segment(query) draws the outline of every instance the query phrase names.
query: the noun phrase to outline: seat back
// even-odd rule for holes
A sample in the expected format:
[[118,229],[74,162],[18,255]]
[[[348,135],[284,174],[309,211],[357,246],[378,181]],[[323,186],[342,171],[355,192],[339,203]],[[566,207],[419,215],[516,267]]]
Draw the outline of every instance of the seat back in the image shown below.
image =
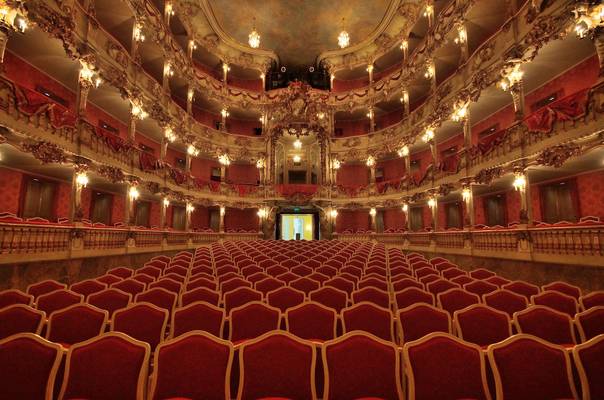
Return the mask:
[[111,285],[112,288],[115,288],[130,294],[135,297],[138,293],[142,293],[146,288],[146,284],[140,281],[133,278],[127,278],[117,282]]
[[114,315],[111,325],[111,331],[124,333],[138,340],[149,344],[153,351],[163,339],[166,329],[169,314],[166,310],[150,303],[140,302],[131,305],[124,309],[118,310]]
[[574,347],[572,353],[581,383],[582,391],[584,400],[604,398],[604,381],[602,378],[604,375],[604,363],[601,361],[604,360],[604,335],[600,334],[586,342]]
[[418,340],[404,344],[403,350],[406,375],[408,380],[409,399],[431,398],[436,399],[444,398],[457,399],[491,399],[487,383],[485,361],[479,346],[465,342],[449,334],[443,333],[432,333]]
[[592,307],[599,306],[604,306],[604,291],[595,291],[583,296],[579,300],[582,309],[587,310]]
[[0,398],[5,399],[33,400],[48,399],[53,399],[53,392],[55,384],[55,380],[62,358],[61,346],[46,340],[33,333],[21,333],[0,340]]
[[49,316],[46,338],[52,342],[70,345],[88,340],[103,333],[108,319],[108,312],[87,304],[76,304],[54,312]]
[[166,310],[170,314],[173,310],[176,304],[177,294],[169,291],[163,288],[154,288],[138,294],[135,297],[135,302],[147,302],[155,305]]
[[240,375],[238,399],[256,399],[274,397],[296,399],[316,399],[315,378],[316,352],[314,345],[299,338],[287,332],[279,331],[265,333],[265,334],[242,345],[240,351]]
[[27,333],[40,334],[45,321],[46,316],[45,312],[33,308],[27,305],[21,304],[14,304],[0,309],[0,339],[3,339],[18,333]]
[[570,398],[574,399],[578,398],[573,382],[569,355],[563,347],[555,345],[534,336],[522,334],[518,334],[498,343],[489,346],[487,351],[495,382],[497,399],[531,399],[538,400]]
[[84,297],[86,300],[90,294],[96,293],[101,291],[107,288],[107,284],[98,281],[94,279],[88,279],[75,283],[71,285],[70,290],[76,293],[82,294]]
[[67,355],[65,374],[59,399],[128,399],[144,400],[145,390],[150,352],[150,348],[147,343],[141,342],[119,332],[111,332],[72,346]]
[[108,311],[108,319],[112,319],[114,312],[129,305],[132,299],[132,295],[115,288],[110,288],[89,296],[88,303],[96,307]]
[[392,314],[389,309],[380,307],[370,302],[361,302],[350,307],[343,309],[341,313],[343,329],[344,333],[358,330],[367,332],[380,338],[392,342],[394,341],[393,320]]
[[255,338],[267,332],[278,329],[280,324],[281,314],[279,309],[267,305],[258,301],[254,301],[239,307],[232,309],[229,315],[230,329],[229,334],[229,338],[232,342],[236,342]]
[[527,298],[527,300],[530,300],[532,296],[537,294],[540,292],[540,288],[537,286],[524,281],[514,281],[510,283],[506,284],[501,287],[503,289],[509,290],[513,292],[521,295]]
[[31,306],[33,304],[34,296],[30,294],[27,294],[19,290],[15,289],[8,289],[6,290],[0,291],[0,309],[9,306],[17,304],[22,304]]
[[338,313],[347,305],[348,299],[348,294],[341,290],[337,289],[333,287],[329,287],[325,286],[309,293],[309,298],[311,301],[315,301],[333,309]]
[[26,293],[34,296],[35,301],[39,296],[61,289],[66,289],[67,285],[59,282],[55,280],[46,280],[29,285],[26,290]]
[[187,305],[174,311],[171,322],[171,337],[175,338],[185,333],[196,330],[208,332],[216,337],[222,337],[222,333],[224,328],[225,314],[225,310],[209,303],[198,301]]
[[336,338],[336,333],[337,315],[334,309],[327,307],[322,304],[314,302],[307,302],[288,309],[285,314],[286,330],[301,338],[309,340],[315,340],[324,341]]
[[198,287],[186,292],[180,294],[179,305],[182,307],[197,301],[203,301],[212,304],[216,306],[219,304],[220,297],[219,293],[205,287]]
[[285,286],[267,293],[267,303],[272,306],[280,309],[283,314],[288,308],[296,306],[304,302],[305,298],[304,292],[297,290],[293,288]]
[[494,309],[488,306],[480,304],[476,304],[454,312],[454,325],[458,336],[462,339],[468,342],[483,346],[498,342],[507,338],[512,335],[510,319],[506,313]]
[[262,293],[248,287],[239,287],[239,288],[224,294],[224,307],[227,314],[229,314],[233,308],[242,306],[251,302],[258,301],[262,301]]
[[354,304],[362,302],[369,302],[374,304],[383,308],[390,308],[390,297],[388,292],[374,287],[366,287],[356,291],[352,293],[352,299]]
[[512,318],[514,313],[526,309],[528,305],[527,299],[521,295],[505,289],[499,289],[483,296],[483,302],[487,305],[493,308],[507,313],[510,318]]
[[572,321],[569,316],[565,314],[544,306],[531,306],[525,310],[515,313],[513,318],[516,329],[519,333],[523,333],[532,335],[548,341],[551,343],[563,345],[575,344],[576,342]]
[[541,305],[549,307],[560,312],[565,313],[572,319],[578,311],[578,304],[575,298],[557,291],[549,291],[545,291],[531,297],[531,303],[537,305]]
[[578,287],[561,281],[557,281],[546,285],[543,285],[542,288],[543,291],[554,291],[565,294],[574,298],[577,300],[581,297],[581,289]]
[[55,291],[39,296],[36,303],[36,307],[40,310],[44,311],[48,315],[55,311],[62,309],[71,305],[83,302],[84,296],[66,289],[60,289]]
[[452,333],[452,327],[450,314],[445,311],[428,304],[421,303],[409,306],[399,311],[397,320],[399,336],[401,344],[419,339],[431,333],[437,332]]
[[480,299],[478,295],[465,291],[464,289],[454,288],[438,294],[437,299],[439,307],[449,312],[451,317],[455,311],[460,310],[470,305],[479,303]]
[[585,342],[601,334],[604,334],[604,306],[595,306],[581,313],[576,314],[575,319],[576,325],[580,336],[581,342]]
[[324,399],[328,400],[365,398],[402,399],[403,395],[401,383],[400,362],[400,353],[393,343],[385,341],[365,332],[351,332],[339,338],[326,342],[322,348],[322,353],[324,373]]
[[174,339],[164,342],[157,348],[154,358],[154,371],[151,377],[150,400],[160,400],[174,398],[207,399],[230,399],[230,377],[234,354],[232,343],[217,338],[206,332],[195,331],[186,333]]

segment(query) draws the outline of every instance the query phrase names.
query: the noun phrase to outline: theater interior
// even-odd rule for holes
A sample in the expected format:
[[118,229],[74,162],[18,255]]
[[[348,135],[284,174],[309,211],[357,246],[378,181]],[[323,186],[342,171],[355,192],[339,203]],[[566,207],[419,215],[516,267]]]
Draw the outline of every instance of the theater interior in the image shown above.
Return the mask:
[[36,400],[367,399],[604,400],[604,3],[593,0],[0,0],[0,399]]

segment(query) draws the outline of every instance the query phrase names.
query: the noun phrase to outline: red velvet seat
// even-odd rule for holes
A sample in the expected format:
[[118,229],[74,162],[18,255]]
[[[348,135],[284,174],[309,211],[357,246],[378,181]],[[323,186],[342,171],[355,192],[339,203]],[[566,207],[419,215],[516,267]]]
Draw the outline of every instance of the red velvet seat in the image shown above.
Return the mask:
[[287,309],[285,313],[286,330],[303,339],[324,341],[332,339],[336,337],[336,331],[337,315],[335,310],[315,302],[307,302],[297,306]]
[[186,277],[180,275],[173,272],[169,273],[167,273],[163,275],[159,278],[156,280],[170,279],[179,283],[182,285],[184,285],[184,284],[187,279]]
[[352,293],[352,300],[353,304],[364,302],[369,302],[377,305],[383,308],[390,308],[390,297],[388,292],[372,287],[366,287],[356,291]]
[[358,283],[358,288],[359,290],[367,287],[371,287],[384,291],[388,291],[388,284],[386,280],[382,278],[382,279],[378,278],[374,276],[369,276],[371,277],[364,278],[360,281]]
[[197,278],[192,278],[186,285],[186,291],[189,291],[198,288],[203,287],[212,290],[216,290],[217,286],[215,281],[207,278],[205,277],[195,277]]
[[145,287],[156,280],[156,278],[146,274],[140,274],[136,275],[136,273],[131,279],[141,282],[141,283],[145,284]]
[[176,337],[188,332],[197,330],[207,332],[217,337],[222,337],[222,333],[224,329],[225,313],[224,309],[215,306],[206,302],[198,301],[177,309],[172,313],[171,328],[171,337]]
[[162,308],[150,303],[140,302],[131,305],[124,309],[119,310],[115,312],[111,325],[111,331],[124,333],[133,338],[149,344],[152,352],[164,338],[169,315],[166,309]]
[[418,269],[414,270],[414,274],[418,280],[419,280],[424,277],[430,275],[434,275],[439,276],[438,271],[431,267],[426,266]]
[[493,308],[507,313],[510,318],[512,318],[515,312],[525,310],[528,306],[527,299],[523,296],[505,289],[499,289],[483,296],[483,302],[487,305]]
[[577,300],[581,297],[582,293],[580,288],[576,286],[561,281],[558,281],[542,286],[542,291],[554,291],[565,294],[574,298]]
[[497,285],[489,283],[483,280],[478,280],[468,283],[463,286],[464,290],[465,290],[471,293],[477,294],[480,298],[484,295],[495,291],[499,289]]
[[418,303],[400,310],[397,315],[397,321],[399,337],[401,344],[419,339],[428,334],[436,332],[452,333],[451,317],[447,312],[425,303]]
[[15,289],[8,289],[6,290],[0,291],[0,309],[12,305],[18,304],[22,304],[31,306],[33,304],[34,296],[30,294],[27,294],[19,290]]
[[393,319],[391,311],[369,302],[362,302],[341,310],[343,329],[344,333],[350,332],[356,330],[364,331],[376,336],[384,340],[390,341],[394,341],[393,323]]
[[180,283],[170,278],[160,278],[160,279],[153,283],[149,284],[148,289],[159,288],[163,288],[178,295],[181,291],[182,287]]
[[496,275],[486,279],[483,281],[496,285],[500,289],[503,285],[511,283],[511,281],[510,280]]
[[108,312],[87,304],[76,304],[66,308],[53,312],[48,319],[48,327],[46,337],[50,341],[64,345],[71,345],[88,340],[103,333],[108,319]]
[[408,278],[406,277],[393,282],[392,284],[393,290],[394,292],[398,292],[408,288],[410,287],[414,287],[423,290],[424,288],[423,284],[422,284],[418,281],[412,278]]
[[469,274],[472,278],[480,280],[487,279],[496,275],[493,271],[488,270],[484,268],[479,268],[477,269],[471,270]]
[[459,276],[466,276],[467,272],[459,268],[455,267],[451,267],[449,268],[441,271],[441,276],[446,279],[450,280]]
[[259,272],[264,272],[264,269],[263,269],[259,266],[255,264],[253,265],[249,265],[242,268],[241,269],[241,273],[245,278],[249,277],[249,276]]
[[263,280],[267,278],[271,278],[269,275],[263,272],[257,272],[253,274],[246,277],[246,280],[252,283],[252,285],[254,285],[258,282]]
[[48,341],[32,333],[22,333],[0,340],[0,399],[29,400],[53,399],[56,394],[54,392],[55,380],[62,358],[62,350],[60,345]]
[[235,343],[255,338],[267,332],[279,329],[281,314],[279,309],[272,307],[260,302],[251,302],[231,310],[229,316],[230,327],[229,336],[229,340]]
[[455,311],[460,310],[464,308],[473,304],[478,304],[480,300],[479,296],[473,293],[468,292],[463,289],[455,288],[438,294],[437,299],[437,303],[439,307],[447,311],[452,315]]
[[45,312],[48,317],[53,312],[71,305],[80,303],[84,301],[84,296],[66,289],[60,289],[55,291],[39,296],[36,303],[36,308]]
[[432,333],[418,340],[406,343],[403,348],[404,354],[405,372],[408,379],[409,399],[475,399],[486,400],[491,398],[487,385],[485,361],[479,346],[465,342],[449,334],[443,333]]
[[503,340],[509,337],[512,333],[510,319],[508,315],[504,312],[496,310],[488,306],[480,304],[476,304],[454,312],[454,320],[455,330],[460,338],[468,342],[472,343],[485,347],[489,345]]
[[169,257],[158,259],[160,258],[153,258],[143,266],[151,266],[163,270],[167,268],[168,264],[170,261]]
[[0,339],[3,339],[18,333],[29,333],[40,334],[46,317],[45,312],[33,308],[24,304],[14,304],[0,309]]
[[61,289],[67,289],[67,285],[53,280],[46,280],[29,285],[26,290],[26,293],[32,295],[36,301],[39,296]]
[[164,270],[164,275],[171,274],[169,273],[174,273],[183,277],[187,277],[189,270],[185,267],[178,265],[174,265]]
[[314,274],[309,275],[308,278],[316,281],[322,284],[328,280],[330,279],[330,277],[315,270],[316,271],[312,273]]
[[337,275],[338,271],[338,269],[332,266],[326,265],[322,265],[322,266],[315,269],[315,271],[331,278]]
[[296,280],[297,279],[301,277],[289,271],[287,272],[286,272],[275,277],[278,279],[288,284],[292,281]]
[[137,294],[135,298],[135,302],[147,302],[155,305],[168,311],[168,315],[172,312],[176,305],[177,295],[174,293],[162,288],[153,288],[141,293]]
[[289,271],[289,269],[281,265],[273,265],[267,268],[266,267],[266,272],[269,276],[276,277],[280,275]]
[[290,287],[302,291],[307,297],[310,292],[319,288],[320,287],[320,283],[314,280],[307,277],[302,277],[290,282]]
[[455,288],[460,288],[461,286],[457,284],[451,282],[445,279],[437,279],[427,284],[426,287],[427,291],[431,293],[435,296],[439,293],[444,292],[450,289]]
[[70,286],[70,290],[76,293],[82,294],[84,297],[86,300],[90,294],[96,293],[101,291],[107,288],[107,285],[94,279],[88,279],[75,283]]
[[267,293],[285,285],[284,282],[273,277],[269,277],[255,283],[254,286],[255,289],[263,294],[265,297]]
[[576,343],[572,321],[568,315],[544,306],[531,306],[525,310],[514,313],[514,323],[518,332],[532,335],[543,339],[555,344],[566,345],[572,345]]
[[586,342],[574,347],[572,353],[578,372],[581,384],[583,396],[583,400],[596,399],[604,399],[604,379],[601,378],[604,376],[604,335],[599,335]]
[[248,287],[241,287],[239,288],[224,294],[224,306],[227,316],[233,308],[242,306],[249,303],[262,300],[263,294],[256,290],[252,289]]
[[233,346],[230,342],[221,340],[205,332],[196,331],[188,333],[163,343],[156,349],[154,363],[155,369],[151,377],[150,400],[176,399],[230,399],[230,377],[234,354]]
[[398,309],[402,309],[418,303],[426,303],[431,305],[435,305],[434,295],[419,288],[415,287],[409,287],[400,291],[395,294],[395,301]]
[[354,290],[355,288],[355,282],[345,278],[338,276],[329,280],[324,283],[324,287],[332,287],[340,290],[346,292],[349,297]]
[[541,289],[537,286],[524,281],[518,281],[514,281],[508,284],[503,285],[502,288],[524,296],[530,301],[531,297],[539,293]]
[[252,287],[252,283],[240,277],[236,277],[223,282],[220,285],[220,291],[223,295],[236,289],[245,287],[250,288]]
[[108,318],[111,320],[115,311],[128,306],[132,299],[130,294],[114,288],[110,288],[100,292],[90,295],[87,303],[108,312]]
[[537,295],[531,296],[531,302],[532,304],[545,306],[566,314],[573,318],[578,311],[578,304],[575,298],[556,291],[545,291]]
[[148,275],[155,279],[160,278],[158,277],[162,275],[162,270],[159,268],[149,265],[147,265],[135,271],[135,275],[139,275],[141,274]]
[[315,376],[316,354],[315,346],[286,332],[280,331],[267,333],[242,345],[240,349],[240,377],[238,394],[237,399],[250,400],[272,398],[303,399],[316,399]]
[[412,277],[413,275],[412,271],[411,269],[406,267],[406,266],[401,265],[393,267],[391,261],[391,264],[390,275],[393,280],[396,278],[403,277]]
[[401,379],[400,353],[395,345],[364,332],[351,332],[339,338],[326,342],[322,348],[322,353],[324,373],[324,400],[330,400],[371,398],[390,399],[403,399]]
[[201,274],[206,274],[212,276],[214,275],[214,269],[208,264],[203,263],[203,264],[194,265],[190,273],[191,278],[196,277]]
[[604,291],[595,291],[585,295],[581,296],[579,300],[582,309],[587,310],[590,308],[597,306],[604,306]]
[[291,272],[301,277],[304,277],[309,275],[313,273],[313,269],[309,266],[305,265],[297,265],[291,269]]
[[604,306],[595,306],[583,312],[576,314],[575,319],[581,342],[585,342],[601,334],[604,334]]
[[211,304],[217,306],[219,303],[220,297],[219,293],[209,289],[205,287],[199,287],[186,292],[181,293],[179,303],[181,307],[182,307],[197,301],[203,301]]
[[574,399],[578,398],[573,382],[569,354],[563,347],[552,344],[533,336],[519,334],[511,337],[502,342],[490,345],[488,349],[488,356],[495,380],[497,399],[523,399],[540,400],[563,399]]
[[117,282],[111,285],[112,288],[118,289],[124,292],[131,294],[132,296],[136,296],[139,293],[141,293],[146,290],[146,284],[137,280],[133,278],[128,278]]
[[118,267],[110,269],[109,269],[106,274],[114,275],[123,279],[126,279],[132,277],[134,273],[134,270],[126,267]]
[[333,309],[338,313],[347,306],[348,302],[348,294],[344,291],[328,286],[323,287],[309,293],[309,298],[311,301],[315,301]]
[[449,280],[453,283],[459,284],[462,288],[465,284],[472,282],[476,280],[468,275],[460,275],[456,277],[455,277]]
[[284,286],[267,293],[267,303],[272,306],[278,308],[284,313],[288,308],[296,306],[304,302],[306,296],[304,292],[297,290],[293,288]]
[[70,348],[67,356],[65,377],[62,384],[60,399],[130,399],[143,400],[145,396],[145,389],[150,352],[149,345],[117,332],[105,334],[75,345]]

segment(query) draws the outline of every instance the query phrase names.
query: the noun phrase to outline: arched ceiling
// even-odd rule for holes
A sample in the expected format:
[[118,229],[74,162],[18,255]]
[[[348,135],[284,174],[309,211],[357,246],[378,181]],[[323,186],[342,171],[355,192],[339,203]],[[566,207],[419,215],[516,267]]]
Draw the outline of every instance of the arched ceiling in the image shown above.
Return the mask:
[[[314,65],[317,57],[325,51],[338,49],[337,37],[343,27],[350,35],[352,45],[362,42],[371,36],[378,28],[386,15],[392,0],[288,0],[213,0],[209,2],[216,20],[224,32],[234,40],[247,46],[248,35],[252,29],[254,16],[256,28],[261,36],[261,48],[274,51],[279,57],[282,66],[306,66]],[[341,19],[345,18],[344,27]]]

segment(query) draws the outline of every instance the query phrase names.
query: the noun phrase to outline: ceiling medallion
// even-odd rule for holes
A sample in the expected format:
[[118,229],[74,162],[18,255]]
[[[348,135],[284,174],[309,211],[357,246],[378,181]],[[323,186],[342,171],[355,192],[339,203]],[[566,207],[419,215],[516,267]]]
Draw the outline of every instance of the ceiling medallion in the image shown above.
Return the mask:
[[256,29],[255,24],[255,17],[253,27],[251,32],[248,36],[248,42],[251,48],[259,48],[260,44],[260,36]]
[[[342,30],[338,36],[338,44],[341,49],[348,47],[350,43],[350,37],[347,31],[343,29]],[[342,26],[344,26],[344,17],[342,20]]]

